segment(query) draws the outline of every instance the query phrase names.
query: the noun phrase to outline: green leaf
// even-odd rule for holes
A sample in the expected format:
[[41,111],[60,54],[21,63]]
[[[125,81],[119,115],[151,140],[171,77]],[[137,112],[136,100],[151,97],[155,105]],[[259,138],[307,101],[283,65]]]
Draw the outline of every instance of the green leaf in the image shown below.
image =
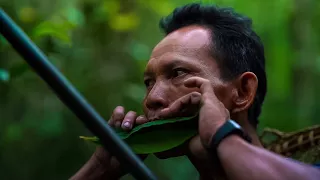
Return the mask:
[[[197,126],[196,115],[191,117],[186,117],[154,121],[143,124],[135,127],[129,132],[124,131],[119,129],[115,129],[115,131],[121,139],[123,139],[132,149],[135,153],[140,154],[144,154],[155,153],[165,151],[171,149],[180,145],[184,143],[184,142],[197,134]],[[82,139],[93,142],[100,145],[100,140],[96,137],[88,137],[80,136]]]
[[49,21],[44,21],[35,28],[33,32],[33,37],[35,38],[39,38],[45,36],[51,36],[58,39],[63,42],[67,44],[71,44],[71,41],[70,32],[73,27],[69,22],[65,21],[62,23],[56,23]]
[[123,32],[131,31],[137,28],[140,22],[140,19],[136,12],[130,12],[128,13],[123,13],[121,14],[119,13],[115,15],[108,21],[109,25],[112,29],[116,31]]
[[68,7],[70,8],[66,9],[66,16],[69,22],[70,22],[74,25],[83,25],[85,20],[85,18],[82,12],[78,9],[74,7]]

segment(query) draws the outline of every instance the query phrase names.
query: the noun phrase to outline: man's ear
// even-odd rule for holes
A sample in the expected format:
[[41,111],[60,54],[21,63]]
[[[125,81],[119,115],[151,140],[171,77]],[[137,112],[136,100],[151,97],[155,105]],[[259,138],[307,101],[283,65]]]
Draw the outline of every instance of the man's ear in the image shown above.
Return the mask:
[[233,108],[231,113],[235,113],[243,111],[249,109],[249,108],[252,104],[254,100],[258,86],[258,80],[255,74],[251,72],[245,72],[240,76],[236,79],[234,80],[233,101]]

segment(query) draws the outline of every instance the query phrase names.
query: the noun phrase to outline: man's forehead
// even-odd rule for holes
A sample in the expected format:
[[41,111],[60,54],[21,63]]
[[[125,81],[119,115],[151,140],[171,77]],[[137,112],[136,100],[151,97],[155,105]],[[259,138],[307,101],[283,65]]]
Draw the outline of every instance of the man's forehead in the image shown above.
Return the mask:
[[198,52],[205,49],[202,48],[209,46],[211,37],[209,29],[200,26],[194,25],[192,26],[188,26],[177,30],[167,35],[164,39],[159,42],[153,50],[152,55],[151,53],[151,58],[155,58],[159,56],[161,56],[168,52],[187,53],[200,53]]

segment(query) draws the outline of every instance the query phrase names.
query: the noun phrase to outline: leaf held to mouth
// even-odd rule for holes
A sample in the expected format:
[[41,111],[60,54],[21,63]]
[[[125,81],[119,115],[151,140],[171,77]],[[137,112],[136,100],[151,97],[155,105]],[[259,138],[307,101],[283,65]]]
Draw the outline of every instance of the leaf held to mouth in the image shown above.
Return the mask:
[[[171,149],[178,146],[182,144],[187,140],[197,134],[197,125],[196,116],[190,116],[192,117],[187,117],[168,119],[152,121],[147,123],[136,126],[131,131],[127,132],[120,129],[115,129],[115,131],[119,137],[125,141],[132,149],[135,153],[140,154],[145,154],[161,152]],[[93,142],[100,145],[100,140],[96,137],[88,137],[80,136],[82,139]]]

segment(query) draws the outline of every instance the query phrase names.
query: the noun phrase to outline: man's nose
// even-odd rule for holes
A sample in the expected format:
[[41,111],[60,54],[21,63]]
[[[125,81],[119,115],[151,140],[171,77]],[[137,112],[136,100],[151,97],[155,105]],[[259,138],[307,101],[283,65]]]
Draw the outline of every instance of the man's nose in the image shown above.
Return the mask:
[[166,88],[162,86],[165,86],[163,85],[159,84],[161,85],[154,86],[147,96],[146,103],[147,108],[151,110],[157,110],[165,108],[168,106],[168,101],[166,95]]

